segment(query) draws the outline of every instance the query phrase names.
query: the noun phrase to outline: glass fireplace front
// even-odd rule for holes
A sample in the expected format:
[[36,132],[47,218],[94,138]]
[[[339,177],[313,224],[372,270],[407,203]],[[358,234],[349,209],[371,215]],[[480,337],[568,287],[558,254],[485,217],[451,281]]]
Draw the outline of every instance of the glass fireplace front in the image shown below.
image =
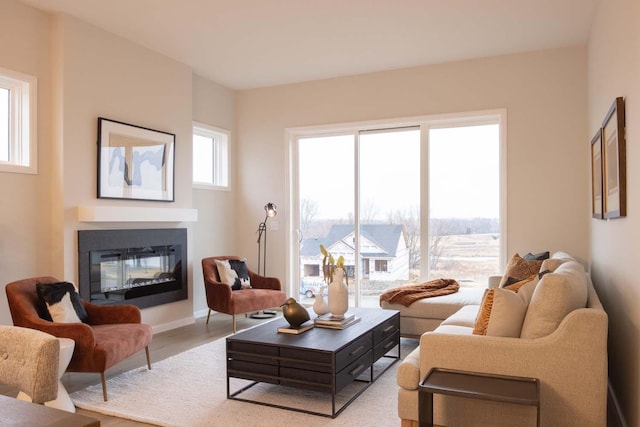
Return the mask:
[[187,298],[187,287],[186,272],[182,265],[186,260],[186,229],[139,229],[135,230],[82,230],[78,232],[79,242],[79,262],[80,292],[81,297],[97,304],[134,304],[142,308]]

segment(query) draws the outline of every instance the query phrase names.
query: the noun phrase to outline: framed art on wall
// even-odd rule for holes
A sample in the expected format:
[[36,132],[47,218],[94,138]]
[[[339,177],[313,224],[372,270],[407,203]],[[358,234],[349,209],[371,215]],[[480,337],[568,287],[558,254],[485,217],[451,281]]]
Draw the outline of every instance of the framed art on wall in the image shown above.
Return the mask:
[[603,219],[603,180],[602,147],[602,130],[598,129],[591,141],[591,167],[592,189],[592,217],[594,218]]
[[99,117],[98,122],[98,167],[97,198],[124,199],[163,201],[174,202],[175,135],[170,133],[151,129]]
[[605,219],[624,217],[626,216],[626,154],[625,131],[625,114],[624,99],[621,97],[617,97],[608,112],[602,126],[603,190],[603,215]]

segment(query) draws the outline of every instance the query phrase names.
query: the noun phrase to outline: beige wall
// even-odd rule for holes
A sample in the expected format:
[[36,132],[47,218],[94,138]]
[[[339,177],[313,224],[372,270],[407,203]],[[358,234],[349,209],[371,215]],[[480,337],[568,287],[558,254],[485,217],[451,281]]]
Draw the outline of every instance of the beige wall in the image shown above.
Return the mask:
[[[193,119],[234,131],[234,91],[195,76],[187,66],[68,16],[51,16],[11,0],[0,0],[0,66],[37,76],[39,85],[38,131],[39,135],[39,173],[35,175],[0,173],[0,230],[2,237],[0,248],[0,268],[3,285],[13,280],[39,275],[50,275],[66,280],[77,281],[77,229],[187,227],[189,240],[189,300],[143,310],[143,320],[153,325],[156,331],[192,322],[194,310],[206,310],[201,278],[200,258],[216,253],[233,252],[233,193],[193,191],[191,187],[191,129]],[[97,120],[100,116],[176,134],[176,182],[174,203],[96,199]],[[202,208],[200,221],[195,223],[142,221],[138,222],[90,223],[78,221],[77,206],[135,206],[158,208]],[[0,295],[0,324],[12,324],[4,291]]]
[[50,274],[53,261],[51,246],[52,237],[51,230],[52,217],[50,183],[52,179],[51,165],[48,161],[52,154],[50,147],[50,129],[51,79],[50,75],[51,59],[49,48],[50,23],[47,15],[14,1],[0,0],[0,67],[10,69],[38,77],[38,129],[39,149],[38,153],[39,173],[35,175],[11,173],[0,173],[0,248],[0,324],[12,324],[4,290],[4,284],[27,276],[44,275]]
[[[77,280],[77,229],[188,227],[191,243],[191,225],[186,223],[132,222],[106,223],[78,223],[77,206],[132,206],[161,208],[192,208],[191,173],[192,72],[187,66],[68,16],[55,16],[56,40],[60,43],[61,65],[60,80],[55,83],[61,87],[62,99],[59,104],[62,129],[54,144],[62,151],[62,166],[59,177],[63,190],[63,220],[61,224],[64,234],[61,244],[63,275],[66,280]],[[175,203],[96,199],[97,137],[97,120],[98,116],[176,134],[175,165]],[[143,310],[143,320],[153,325],[192,320],[192,299]],[[192,261],[188,267],[190,296],[192,293]],[[193,253],[189,242],[188,253]]]
[[[235,174],[238,168],[231,167],[233,174],[230,178],[230,191],[193,189],[193,207],[198,210],[200,220],[196,225],[192,241],[194,249],[193,266],[193,279],[194,313],[198,316],[205,315],[207,311],[206,297],[204,292],[203,277],[201,265],[201,258],[210,256],[235,254],[235,206],[234,201],[236,196],[235,185]],[[193,120],[223,129],[231,131],[230,144],[230,155],[232,163],[235,156],[235,92],[194,74],[193,79]]]
[[256,251],[255,229],[262,218],[262,206],[270,200],[280,207],[278,215],[279,231],[269,231],[268,273],[285,278],[285,230],[289,215],[287,211],[285,128],[291,127],[507,108],[508,203],[508,224],[507,253],[564,249],[585,260],[588,255],[588,187],[586,112],[586,48],[576,47],[429,66],[239,92],[237,103],[239,158],[238,195],[236,200],[238,251],[255,263]]
[[627,175],[627,217],[608,221],[590,219],[592,278],[609,316],[609,369],[610,379],[629,426],[640,426],[640,383],[639,379],[640,305],[640,281],[637,269],[640,246],[640,201],[638,184],[640,180],[640,42],[640,3],[636,0],[609,0],[600,2],[591,31],[588,54],[588,129],[591,135],[599,128],[610,106],[616,97],[625,97],[626,113]]

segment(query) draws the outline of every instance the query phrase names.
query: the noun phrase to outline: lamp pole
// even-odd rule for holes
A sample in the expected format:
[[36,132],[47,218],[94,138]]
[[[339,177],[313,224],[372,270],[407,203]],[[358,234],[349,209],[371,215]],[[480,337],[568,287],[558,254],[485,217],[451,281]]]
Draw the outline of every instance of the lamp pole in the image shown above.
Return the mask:
[[265,217],[264,221],[259,224],[257,232],[258,234],[258,274],[265,276],[266,274],[266,263],[267,241],[266,225],[268,218],[273,217],[277,215],[277,207],[273,202],[268,202],[264,207],[265,213]]
[[[258,247],[258,268],[257,275],[266,276],[266,263],[267,241],[266,224],[269,217],[273,217],[277,215],[277,206],[273,203],[269,202],[264,206],[265,214],[265,219],[259,224],[257,229],[258,237],[257,241]],[[258,319],[263,319],[272,317],[276,315],[276,312],[263,310],[261,315],[260,312],[251,314],[250,317]]]

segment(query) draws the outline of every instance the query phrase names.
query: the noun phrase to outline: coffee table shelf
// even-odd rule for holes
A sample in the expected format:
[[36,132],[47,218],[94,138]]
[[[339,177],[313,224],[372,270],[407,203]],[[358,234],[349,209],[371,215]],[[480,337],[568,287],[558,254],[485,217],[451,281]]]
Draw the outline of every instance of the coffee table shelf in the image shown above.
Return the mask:
[[[372,383],[400,358],[400,319],[398,310],[352,308],[357,316],[361,317],[361,321],[343,330],[315,328],[298,335],[277,333],[277,327],[286,325],[285,319],[277,319],[227,338],[227,398],[307,413],[335,418]],[[242,393],[259,383],[269,383],[331,394],[331,413],[326,413],[267,403],[242,397]],[[366,383],[338,409],[336,403],[336,394],[355,381]],[[383,356],[395,359],[374,376],[374,366]],[[245,387],[232,391],[230,382],[231,378],[253,381]],[[397,348],[397,355],[387,355],[393,348]],[[361,377],[368,369],[369,375],[365,380]]]

